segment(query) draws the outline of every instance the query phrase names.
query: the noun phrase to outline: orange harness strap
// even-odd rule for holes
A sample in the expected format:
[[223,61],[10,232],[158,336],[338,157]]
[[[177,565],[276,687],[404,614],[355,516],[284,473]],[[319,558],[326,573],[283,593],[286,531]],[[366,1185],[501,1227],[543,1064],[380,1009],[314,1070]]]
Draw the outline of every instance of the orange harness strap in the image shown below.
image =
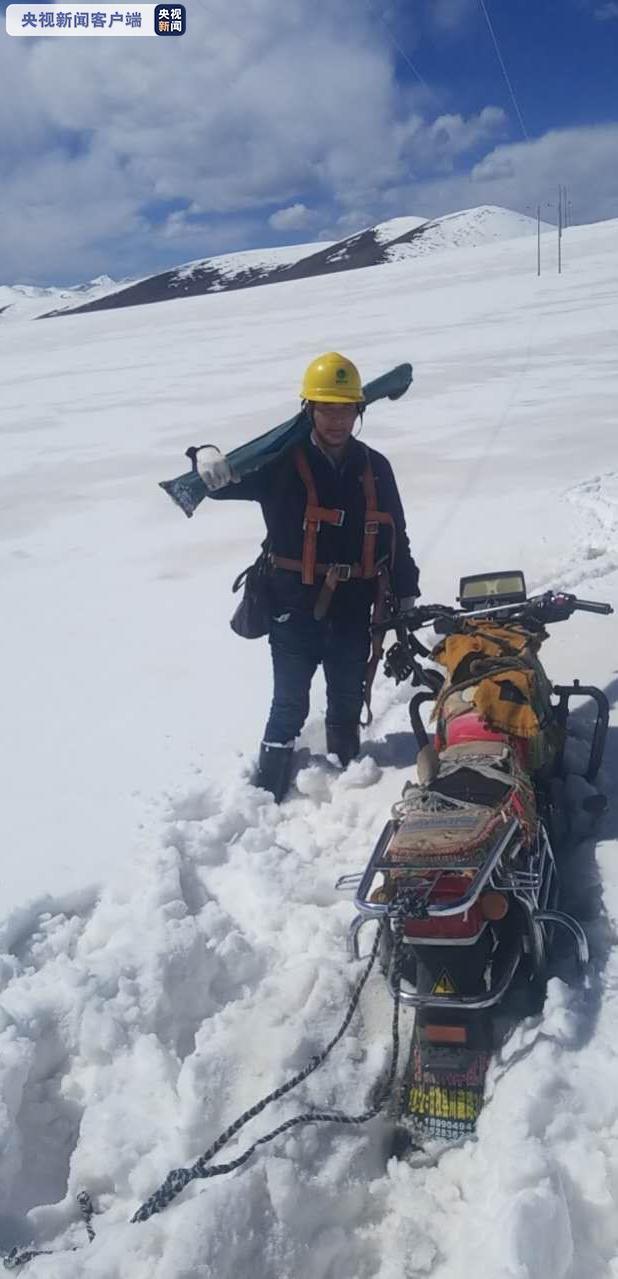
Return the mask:
[[337,526],[342,526],[346,514],[343,510],[323,507],[319,505],[317,492],[313,475],[306,457],[302,448],[296,448],[294,456],[295,464],[307,491],[307,502],[303,524],[304,534],[301,571],[303,585],[314,585],[317,554],[317,535],[322,522]]
[[[319,506],[318,496],[313,475],[303,449],[299,446],[294,453],[294,463],[307,491],[307,500],[303,527],[304,533],[301,569],[303,585],[313,585],[315,581],[317,553],[317,536],[322,522],[341,527],[345,517],[345,510],[326,508]],[[361,561],[361,576],[368,580],[376,575],[376,548],[380,525],[387,525],[391,532],[390,568],[394,564],[396,537],[395,525],[392,515],[378,510],[375,480],[370,463],[368,450],[366,450],[366,461],[362,479],[365,502],[365,519]]]
[[395,524],[391,514],[378,511],[375,481],[367,451],[366,458],[366,463],[363,475],[363,488],[366,504],[362,559],[363,577],[369,578],[375,576],[375,553],[380,524],[389,525],[391,532],[391,542],[390,565],[391,571],[394,563],[396,537]]

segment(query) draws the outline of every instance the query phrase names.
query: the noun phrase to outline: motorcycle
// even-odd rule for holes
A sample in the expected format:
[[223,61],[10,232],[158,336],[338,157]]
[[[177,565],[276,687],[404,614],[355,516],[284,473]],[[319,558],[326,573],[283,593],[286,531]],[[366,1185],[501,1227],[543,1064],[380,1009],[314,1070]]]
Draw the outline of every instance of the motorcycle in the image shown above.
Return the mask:
[[[460,581],[459,608],[431,604],[386,620],[381,629],[395,629],[397,639],[386,655],[384,671],[398,682],[410,678],[421,690],[412,694],[408,712],[418,747],[417,782],[407,784],[361,875],[342,877],[337,887],[355,890],[356,915],[350,930],[351,955],[360,959],[360,934],[367,923],[379,920],[381,968],[395,1003],[416,1009],[409,1059],[399,1091],[393,1153],[400,1154],[436,1138],[452,1141],[473,1132],[480,1112],[488,1063],[510,1025],[508,1007],[515,991],[543,997],[554,936],[562,929],[574,946],[578,965],[588,964],[588,943],[581,923],[560,908],[559,855],[567,835],[565,750],[572,704],[577,698],[591,699],[597,711],[583,775],[591,783],[601,766],[609,719],[609,701],[600,689],[579,684],[551,686],[537,655],[548,625],[568,620],[577,610],[608,615],[613,607],[551,590],[528,598],[522,572],[471,575]],[[430,742],[419,709],[427,701],[433,702],[434,740]],[[603,810],[605,798],[591,789],[584,804],[593,818]],[[420,641],[416,632],[431,625],[440,640],[432,652]]]

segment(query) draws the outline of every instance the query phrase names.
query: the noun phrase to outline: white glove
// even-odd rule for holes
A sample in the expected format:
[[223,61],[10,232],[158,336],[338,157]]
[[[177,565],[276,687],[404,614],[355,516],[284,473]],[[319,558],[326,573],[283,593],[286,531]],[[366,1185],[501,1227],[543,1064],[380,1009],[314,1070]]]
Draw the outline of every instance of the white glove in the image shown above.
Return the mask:
[[413,611],[416,606],[418,597],[413,595],[406,597],[402,597],[399,602],[399,612],[403,614]]
[[203,482],[210,491],[215,491],[228,485],[232,482],[237,482],[232,472],[228,459],[215,446],[207,445],[197,449],[195,455],[197,471]]

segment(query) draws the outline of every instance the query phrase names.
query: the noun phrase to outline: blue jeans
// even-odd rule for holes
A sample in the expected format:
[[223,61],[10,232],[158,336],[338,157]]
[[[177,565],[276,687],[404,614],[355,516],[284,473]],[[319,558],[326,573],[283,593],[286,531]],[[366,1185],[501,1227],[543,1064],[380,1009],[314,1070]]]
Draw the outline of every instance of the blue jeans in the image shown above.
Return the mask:
[[323,664],[327,694],[326,725],[333,728],[358,728],[363,702],[366,668],[370,646],[369,618],[317,620],[310,615],[300,616],[291,615],[287,621],[273,622],[269,639],[272,655],[274,679],[274,696],[263,740],[268,743],[287,743],[297,737],[308,715],[311,682],[318,665]]

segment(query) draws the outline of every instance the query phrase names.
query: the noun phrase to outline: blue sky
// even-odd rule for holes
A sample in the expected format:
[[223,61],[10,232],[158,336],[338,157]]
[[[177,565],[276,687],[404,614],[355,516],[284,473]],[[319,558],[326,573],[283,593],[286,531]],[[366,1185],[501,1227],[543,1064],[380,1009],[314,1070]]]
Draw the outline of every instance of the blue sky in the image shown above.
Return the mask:
[[[528,133],[535,137],[553,128],[615,121],[618,116],[618,0],[589,0],[486,0],[486,6]],[[443,9],[445,22],[436,21],[439,4],[429,3],[394,7],[387,27],[446,108],[471,113],[491,101],[503,106],[509,113],[512,136],[518,136],[517,119],[479,0],[463,0]],[[395,49],[397,75],[403,80],[413,80],[412,72]]]
[[[69,284],[106,272],[116,278],[142,276],[184,261],[248,247],[339,238],[377,221],[407,213],[430,217],[489,203],[531,213],[539,200],[549,221],[558,182],[566,183],[577,222],[618,216],[618,0],[234,0],[196,0],[188,6],[188,35],[181,40],[19,40],[0,35],[2,216],[0,283]],[[494,47],[483,5],[488,13],[524,122],[524,134]]]

